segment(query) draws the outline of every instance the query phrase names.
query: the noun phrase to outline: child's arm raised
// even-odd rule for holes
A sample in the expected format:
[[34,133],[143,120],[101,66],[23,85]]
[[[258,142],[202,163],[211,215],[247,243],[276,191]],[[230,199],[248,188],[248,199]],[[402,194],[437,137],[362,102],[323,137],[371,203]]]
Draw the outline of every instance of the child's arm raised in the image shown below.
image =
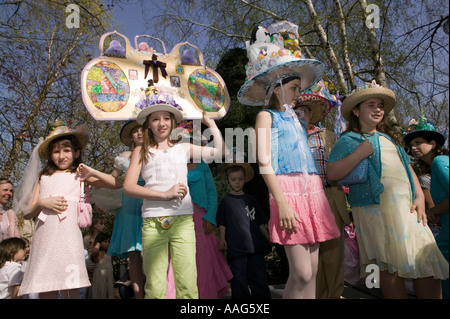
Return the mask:
[[90,167],[85,164],[81,163],[77,169],[77,173],[80,177],[80,181],[87,181],[89,184],[99,188],[104,188],[117,189],[122,187],[122,183],[118,178],[118,174],[115,170],[113,173],[109,174],[104,173]]
[[124,182],[123,189],[125,195],[131,197],[150,200],[171,200],[177,198],[183,199],[186,195],[188,191],[187,187],[188,186],[180,183],[178,183],[172,186],[169,190],[165,191],[160,191],[151,189],[141,186],[137,184],[141,170],[142,166],[142,162],[140,160],[140,156],[141,146],[137,146],[133,151],[131,157],[130,165],[127,171],[126,177]]
[[257,115],[255,124],[257,145],[257,155],[261,174],[266,184],[276,203],[278,210],[280,226],[281,228],[286,230],[288,233],[297,232],[296,222],[301,222],[298,217],[288,203],[286,198],[280,187],[274,171],[271,165],[271,133],[272,119],[270,113],[263,111]]
[[188,152],[190,159],[195,159],[202,160],[206,161],[214,159],[222,158],[227,155],[228,151],[226,150],[224,141],[221,133],[216,124],[214,120],[205,115],[205,112],[202,119],[202,123],[208,126],[209,131],[213,138],[214,143],[214,147],[206,146],[195,145],[191,143],[183,144],[190,148]]

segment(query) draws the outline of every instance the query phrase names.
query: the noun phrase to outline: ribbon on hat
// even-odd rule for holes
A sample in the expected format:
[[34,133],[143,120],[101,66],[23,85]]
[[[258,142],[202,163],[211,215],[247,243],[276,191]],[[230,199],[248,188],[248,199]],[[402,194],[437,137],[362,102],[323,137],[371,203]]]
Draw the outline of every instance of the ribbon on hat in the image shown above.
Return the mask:
[[145,66],[145,72],[144,79],[146,79],[148,74],[149,68],[152,67],[153,71],[153,81],[154,83],[158,83],[159,79],[158,70],[158,68],[161,69],[161,73],[164,78],[168,77],[167,76],[166,68],[167,64],[161,61],[157,61],[157,57],[154,53],[152,56],[152,60],[144,60],[143,63]]

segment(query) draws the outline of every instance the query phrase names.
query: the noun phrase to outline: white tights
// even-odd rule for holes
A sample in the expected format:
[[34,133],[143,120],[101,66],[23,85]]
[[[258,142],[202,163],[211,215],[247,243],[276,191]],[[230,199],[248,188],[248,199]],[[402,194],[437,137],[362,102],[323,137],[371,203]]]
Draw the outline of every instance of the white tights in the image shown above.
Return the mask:
[[284,290],[283,297],[285,299],[315,299],[316,295],[316,276],[318,267],[319,245],[317,242],[317,244],[295,245],[284,245],[289,265],[289,276]]

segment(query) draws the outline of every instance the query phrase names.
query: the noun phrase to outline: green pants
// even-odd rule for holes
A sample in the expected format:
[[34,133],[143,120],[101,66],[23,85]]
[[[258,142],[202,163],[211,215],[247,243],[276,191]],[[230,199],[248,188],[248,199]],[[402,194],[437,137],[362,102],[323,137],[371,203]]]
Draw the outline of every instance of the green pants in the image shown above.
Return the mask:
[[194,225],[192,215],[180,215],[175,217],[175,220],[170,228],[165,230],[159,224],[157,218],[144,218],[142,231],[143,261],[144,273],[146,277],[145,289],[145,298],[150,299],[165,299],[169,256],[169,248],[173,268],[176,293],[177,299],[198,299],[196,257],[196,245]]

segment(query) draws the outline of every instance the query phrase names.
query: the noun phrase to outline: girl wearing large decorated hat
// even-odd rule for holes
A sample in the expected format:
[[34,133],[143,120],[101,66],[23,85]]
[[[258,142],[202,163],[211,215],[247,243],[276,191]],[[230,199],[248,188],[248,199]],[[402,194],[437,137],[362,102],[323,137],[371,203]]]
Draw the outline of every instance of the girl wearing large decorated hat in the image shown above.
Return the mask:
[[[145,298],[166,298],[166,283],[169,255],[169,248],[174,272],[174,277],[177,289],[176,294],[177,298],[198,298],[195,245],[195,234],[193,220],[193,206],[187,183],[187,163],[190,159],[199,160],[209,160],[217,158],[222,158],[224,141],[214,120],[204,116],[202,122],[209,128],[214,140],[214,146],[201,146],[190,143],[178,143],[178,137],[176,131],[177,123],[183,119],[182,109],[177,102],[177,93],[160,87],[158,93],[149,95],[136,105],[141,109],[137,115],[137,122],[143,125],[143,145],[136,147],[133,151],[130,164],[124,184],[124,191],[125,195],[143,199],[142,215],[143,219],[142,241],[143,245],[143,261],[144,273],[147,279],[145,285]],[[145,188],[137,183],[140,173],[145,181]]]
[[[62,298],[80,298],[79,288],[90,286],[85,263],[83,241],[82,236],[78,223],[77,207],[85,182],[90,185],[112,188],[116,187],[116,181],[112,176],[93,170],[89,170],[89,174],[85,175],[87,166],[81,162],[81,154],[88,141],[87,133],[81,128],[71,129],[58,120],[50,125],[50,133],[45,140],[39,142],[32,154],[20,188],[19,197],[16,204],[17,210],[24,212],[24,217],[28,219],[36,217],[36,226],[31,246],[31,250],[27,268],[19,291],[19,295],[39,293],[40,298],[58,298],[58,291]],[[39,172],[39,156],[46,161],[44,168]],[[74,270],[77,274],[75,279],[73,276]]]
[[[376,264],[379,268],[381,289],[385,298],[407,298],[404,280],[409,279],[413,280],[417,298],[441,298],[440,280],[448,278],[448,263],[437,246],[433,234],[428,226],[425,211],[424,196],[417,177],[412,168],[409,158],[401,145],[400,137],[394,135],[385,122],[385,114],[392,110],[395,105],[396,99],[393,91],[377,84],[373,81],[358,89],[348,96],[343,102],[341,109],[343,117],[349,122],[347,130],[339,138],[330,155],[327,167],[327,177],[331,180],[340,180],[350,174],[356,173],[366,177],[349,186],[348,200],[351,206],[357,233],[361,270],[372,264]],[[360,162],[367,159],[367,173],[363,175],[364,170],[355,169]]]
[[[316,169],[308,143],[305,127],[300,123],[292,108],[300,94],[320,79],[324,71],[324,65],[319,61],[295,57],[290,50],[270,42],[267,30],[262,28],[248,48],[249,63],[247,70],[247,81],[241,88],[238,94],[238,100],[243,104],[265,107],[257,116],[255,124],[260,172],[271,194],[269,229],[272,242],[284,245],[288,259],[290,272],[282,298],[315,298],[315,275],[317,271],[319,242],[339,237],[339,232],[324,192],[321,180]],[[279,38],[272,35],[273,39]]]
[[[449,162],[448,149],[444,148],[445,136],[438,132],[433,124],[428,122],[423,113],[419,122],[411,123],[403,138],[408,149],[411,155],[418,159],[419,179],[426,198],[427,207],[427,216],[431,227],[437,229],[436,242],[448,262],[449,259]],[[449,299],[449,280],[442,280],[442,288],[443,298]]]

